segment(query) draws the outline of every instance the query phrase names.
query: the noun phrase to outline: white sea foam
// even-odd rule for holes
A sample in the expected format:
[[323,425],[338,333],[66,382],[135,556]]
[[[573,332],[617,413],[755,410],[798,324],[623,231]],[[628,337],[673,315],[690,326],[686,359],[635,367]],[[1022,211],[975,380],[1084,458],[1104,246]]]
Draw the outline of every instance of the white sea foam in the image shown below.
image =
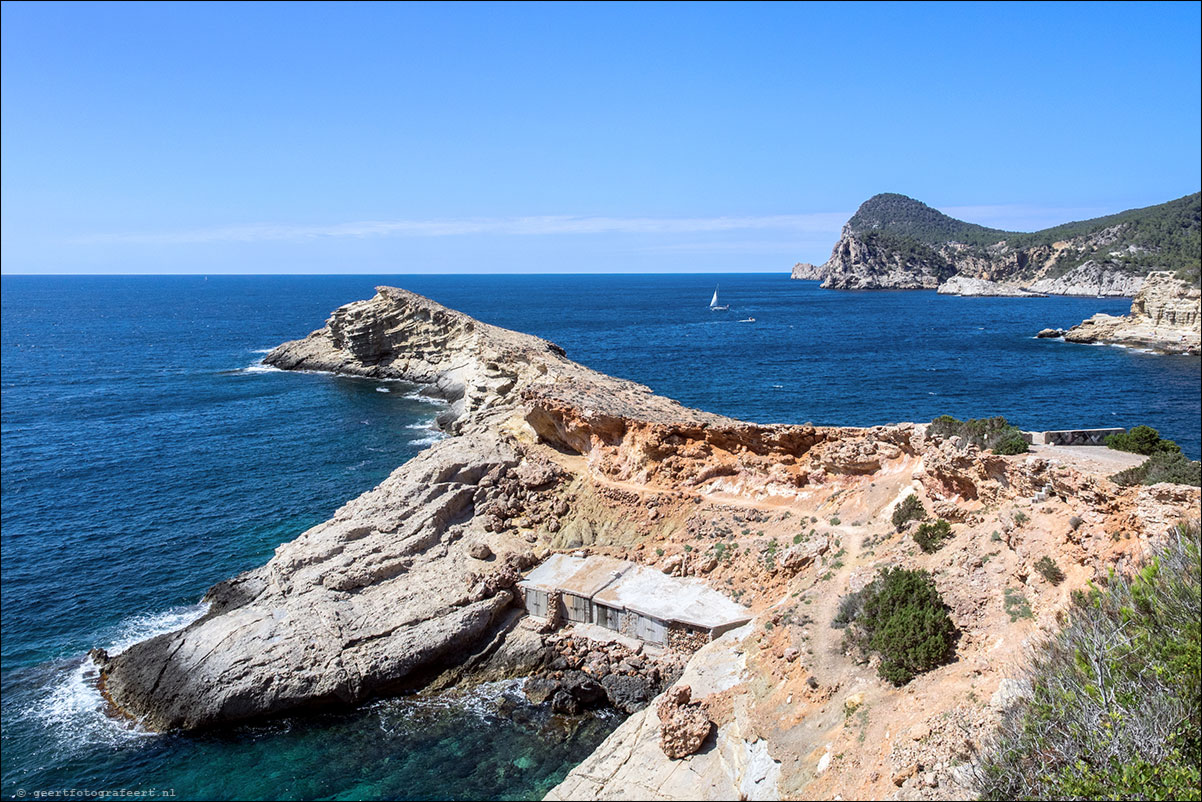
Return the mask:
[[266,354],[275,349],[271,348],[265,348],[261,349],[251,349],[249,353],[262,354]]
[[[128,740],[149,737],[155,735],[127,720],[112,716],[97,687],[99,671],[91,659],[84,657],[65,665],[39,695],[26,713],[50,731],[55,742],[63,749],[70,751],[92,745],[117,745]],[[119,654],[137,642],[184,627],[201,617],[208,609],[207,603],[173,608],[163,612],[136,616],[123,622],[117,629],[110,644],[106,649],[110,656]]]
[[447,406],[447,401],[425,394],[420,390],[404,394],[403,398],[438,406]]
[[391,390],[385,387],[377,387],[375,388],[376,392],[386,393],[390,393],[392,391]]
[[272,366],[259,363],[243,368],[241,372],[248,373],[258,373],[283,372],[282,369]]
[[418,423],[408,424],[404,428],[420,432],[425,432],[425,436],[411,439],[410,443],[414,445],[428,446],[438,442],[446,438],[445,433],[438,429],[436,425],[433,421],[426,421]]

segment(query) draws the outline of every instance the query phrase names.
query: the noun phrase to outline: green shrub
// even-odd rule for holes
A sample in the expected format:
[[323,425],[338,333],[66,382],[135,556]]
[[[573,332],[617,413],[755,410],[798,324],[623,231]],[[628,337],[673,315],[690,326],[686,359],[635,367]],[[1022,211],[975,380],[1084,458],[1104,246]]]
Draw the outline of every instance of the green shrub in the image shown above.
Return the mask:
[[1138,425],[1126,433],[1110,435],[1105,440],[1106,445],[1111,449],[1146,455],[1180,453],[1180,448],[1174,441],[1161,439],[1157,430],[1145,425]]
[[944,541],[951,537],[951,527],[948,521],[940,518],[933,522],[922,522],[912,535],[924,553],[932,553],[942,546]]
[[1197,486],[1202,486],[1202,462],[1190,460],[1179,452],[1160,452],[1152,455],[1142,464],[1117,473],[1111,477],[1118,485],[1127,486],[1142,484],[1149,485],[1164,482]]
[[920,500],[916,494],[910,494],[895,508],[892,517],[892,522],[897,531],[901,531],[907,523],[913,520],[922,520],[927,517],[927,513]]
[[1029,446],[1024,436],[1017,429],[999,438],[993,448],[994,453],[1002,455],[1012,455],[1026,453],[1029,451]]
[[943,415],[933,420],[927,430],[927,435],[936,439],[947,439],[956,436],[981,449],[991,449],[1000,454],[1012,454],[1025,453],[1028,449],[1026,441],[1019,429],[1000,416],[962,421],[951,416]]
[[1065,578],[1064,574],[1050,557],[1045,556],[1036,562],[1034,567],[1036,571],[1050,583],[1055,586],[1060,584]]
[[1004,712],[996,735],[984,745],[975,779],[983,799],[1199,799],[1202,759],[1202,637],[1198,613],[1202,598],[1202,562],[1199,558],[1199,529],[1197,523],[1177,528],[1169,543],[1131,576],[1112,574],[1105,588],[1074,592],[1066,625],[1038,648],[1024,677],[1030,692]]
[[849,629],[848,638],[853,645],[876,654],[881,658],[878,670],[881,677],[896,685],[903,685],[918,674],[932,669],[948,661],[954,653],[955,627],[930,575],[925,571],[891,567],[881,572],[876,579],[861,591],[857,600],[853,602],[845,598],[840,606],[840,613],[858,604],[860,608],[854,614],[854,625]]

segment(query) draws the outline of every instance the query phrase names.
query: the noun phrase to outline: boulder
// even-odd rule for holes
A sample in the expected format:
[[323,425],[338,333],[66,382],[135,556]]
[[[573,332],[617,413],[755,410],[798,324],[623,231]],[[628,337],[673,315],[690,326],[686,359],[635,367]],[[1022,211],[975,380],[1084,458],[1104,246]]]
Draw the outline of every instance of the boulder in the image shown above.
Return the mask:
[[660,746],[665,755],[670,759],[676,760],[698,752],[715,727],[702,706],[691,701],[691,688],[687,684],[669,689],[655,710],[661,723]]

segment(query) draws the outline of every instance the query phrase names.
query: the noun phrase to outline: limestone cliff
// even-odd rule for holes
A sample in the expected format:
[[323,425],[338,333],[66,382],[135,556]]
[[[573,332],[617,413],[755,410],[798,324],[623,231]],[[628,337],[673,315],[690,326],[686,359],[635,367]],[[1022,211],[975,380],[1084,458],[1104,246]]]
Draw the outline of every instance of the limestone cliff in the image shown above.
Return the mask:
[[793,266],[791,273],[791,278],[801,280],[824,280],[827,274],[825,266],[817,266],[811,263],[799,262]]
[[937,293],[965,296],[992,297],[1041,297],[1040,294],[1016,285],[960,276],[954,276],[938,286]]
[[819,267],[795,266],[793,278],[823,278],[823,287],[837,289],[932,289],[942,286],[945,293],[956,294],[961,285],[980,291],[980,285],[947,283],[954,277],[991,282],[1009,288],[1029,289],[1034,294],[1105,296],[1130,296],[1138,292],[1144,276],[1154,270],[1174,269],[1196,285],[1199,271],[1199,237],[1202,195],[1196,194],[1164,204],[1028,233],[1002,231],[957,220],[904,195],[882,194],[867,200],[845,226],[826,263]]
[[[683,697],[681,685],[636,712],[552,794],[552,798],[749,798],[968,794],[967,754],[996,718],[990,701],[1029,641],[1056,624],[1072,589],[1131,562],[1179,518],[1197,513],[1199,489],[1165,485],[1120,488],[1104,477],[1117,466],[1099,467],[1054,450],[1011,457],[981,453],[968,444],[928,438],[924,425],[902,424],[865,429],[751,424],[695,410],[577,364],[545,340],[489,326],[409,292],[382,287],[374,298],[339,308],[321,330],[269,353],[271,365],[423,382],[455,404],[442,423],[452,434],[276,552],[267,564],[214,586],[203,619],[112,655],[96,652],[102,690],[115,709],[151,730],[196,729],[325,706],[352,705],[387,694],[472,675],[529,674],[552,639],[522,625],[512,588],[524,569],[553,551],[583,549],[702,579],[751,608],[754,621],[699,650],[682,669],[693,696],[687,709],[666,703]],[[841,633],[829,626],[842,594],[860,588],[887,564],[931,571],[961,633],[956,659],[897,690],[841,648]],[[935,554],[926,554],[890,522],[893,508],[910,493],[953,525],[953,538]],[[1031,568],[1044,555],[1057,560],[1068,579],[1053,586]],[[1015,620],[1002,605],[1009,592],[1023,593],[1033,618]],[[587,660],[575,673],[611,671],[615,661]],[[671,730],[678,718],[699,725],[685,740]]]
[[1109,343],[1149,349],[1167,353],[1199,354],[1202,337],[1202,292],[1166,272],[1155,272],[1149,275],[1143,287],[1133,300],[1130,312],[1127,316],[1115,316],[1099,314],[1069,329],[1063,336],[1066,341],[1081,343]]

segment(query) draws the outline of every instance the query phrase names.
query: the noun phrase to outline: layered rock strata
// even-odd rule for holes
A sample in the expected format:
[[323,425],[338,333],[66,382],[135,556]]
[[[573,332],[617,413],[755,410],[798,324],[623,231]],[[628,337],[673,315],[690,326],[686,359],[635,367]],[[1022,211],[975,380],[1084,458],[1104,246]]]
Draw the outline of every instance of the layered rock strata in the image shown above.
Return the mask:
[[1149,275],[1143,287],[1133,300],[1130,312],[1127,316],[1096,315],[1064,332],[1063,337],[1067,342],[1086,343],[1107,343],[1147,349],[1164,353],[1199,354],[1202,337],[1202,291],[1187,284],[1167,272],[1155,272]]

